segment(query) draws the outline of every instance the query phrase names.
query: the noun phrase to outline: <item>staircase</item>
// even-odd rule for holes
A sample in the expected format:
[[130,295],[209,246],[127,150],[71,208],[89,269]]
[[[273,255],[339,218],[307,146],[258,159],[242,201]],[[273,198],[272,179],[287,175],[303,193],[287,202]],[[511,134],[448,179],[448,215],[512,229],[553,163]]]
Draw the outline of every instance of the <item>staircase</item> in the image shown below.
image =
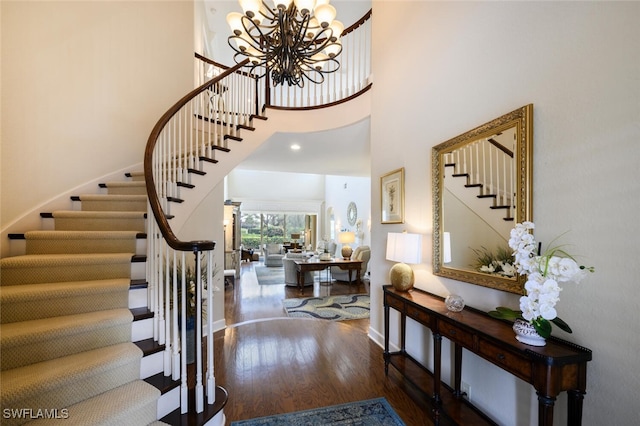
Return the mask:
[[161,371],[162,365],[154,365],[152,350],[145,354],[140,347],[149,347],[150,327],[142,320],[146,311],[145,252],[145,221],[147,205],[145,185],[140,175],[133,175],[128,182],[106,183],[100,193],[73,197],[71,204],[79,205],[79,209],[41,214],[45,229],[10,235],[11,243],[24,245],[24,254],[1,259],[0,301],[1,305],[0,343],[2,348],[1,402],[4,425],[16,425],[28,423],[42,424],[68,418],[71,424],[111,425],[118,424],[158,424],[160,390],[144,380]]
[[[73,196],[70,210],[41,213],[42,230],[8,234],[12,244],[23,247],[0,261],[0,320],[2,425],[47,424],[63,420],[80,425],[224,424],[225,390],[214,383],[213,339],[208,339],[205,353],[201,333],[195,332],[195,365],[186,366],[185,325],[178,323],[176,311],[186,317],[185,304],[174,297],[188,281],[178,271],[196,267],[196,330],[213,330],[211,304],[200,303],[212,299],[212,279],[214,241],[180,241],[172,231],[180,228],[210,189],[275,131],[319,131],[324,129],[301,128],[300,116],[316,108],[313,124],[336,128],[355,122],[344,115],[345,101],[368,116],[371,103],[360,96],[369,90],[370,12],[343,33],[343,56],[362,63],[343,67],[351,72],[332,80],[332,90],[315,87],[297,94],[281,88],[270,92],[268,81],[239,70],[242,64],[229,69],[196,54],[197,88],[182,98],[161,117],[151,133],[145,150],[144,172],[128,174],[122,181],[101,184],[95,193]],[[269,99],[294,100],[292,105],[274,105]],[[200,269],[208,264],[208,275],[204,281]],[[358,55],[346,55],[348,44]],[[206,308],[207,326],[200,321]],[[225,158],[224,163],[215,158],[218,153]],[[271,108],[268,122],[264,110]],[[307,112],[291,111],[298,107]]]

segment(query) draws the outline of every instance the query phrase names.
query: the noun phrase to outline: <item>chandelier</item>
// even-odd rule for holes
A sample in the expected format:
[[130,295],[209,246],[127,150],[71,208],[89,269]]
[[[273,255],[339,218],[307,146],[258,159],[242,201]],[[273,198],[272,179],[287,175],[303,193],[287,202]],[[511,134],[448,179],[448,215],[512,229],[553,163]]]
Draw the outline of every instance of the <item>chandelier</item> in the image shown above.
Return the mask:
[[336,58],[343,51],[340,38],[345,26],[339,21],[335,20],[336,10],[327,0],[272,0],[273,7],[268,6],[265,0],[238,0],[244,13],[232,12],[227,16],[227,21],[233,33],[228,39],[229,44],[235,52],[234,60],[238,63],[247,58],[252,71],[261,78],[269,74],[274,85],[286,83],[290,86],[304,87],[304,79],[317,84],[324,82],[325,74],[337,71],[340,65]]

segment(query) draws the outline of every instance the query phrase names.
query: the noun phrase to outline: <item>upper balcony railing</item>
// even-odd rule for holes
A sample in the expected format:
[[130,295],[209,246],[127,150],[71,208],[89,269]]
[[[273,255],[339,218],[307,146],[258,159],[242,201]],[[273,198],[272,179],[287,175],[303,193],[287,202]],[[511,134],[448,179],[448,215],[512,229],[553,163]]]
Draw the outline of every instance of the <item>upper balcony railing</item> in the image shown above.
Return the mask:
[[[341,67],[335,72],[326,74],[323,84],[306,83],[302,88],[296,86],[280,85],[273,87],[269,78],[257,79],[257,102],[260,107],[264,107],[284,109],[307,109],[325,107],[347,100],[368,89],[371,85],[371,21],[372,11],[370,10],[355,23],[344,30],[340,38],[342,43],[342,51],[338,58]],[[196,54],[196,58],[200,62],[197,66],[197,81],[201,83],[224,71],[227,67]]]

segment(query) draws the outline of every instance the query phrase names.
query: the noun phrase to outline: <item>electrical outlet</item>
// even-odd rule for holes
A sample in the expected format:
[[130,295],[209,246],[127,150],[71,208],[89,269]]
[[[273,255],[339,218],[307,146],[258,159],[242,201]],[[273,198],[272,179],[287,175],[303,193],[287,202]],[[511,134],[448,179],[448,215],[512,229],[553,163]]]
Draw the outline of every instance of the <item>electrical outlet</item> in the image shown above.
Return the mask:
[[461,392],[464,394],[466,394],[466,398],[470,400],[470,396],[471,388],[469,384],[463,381],[461,383]]

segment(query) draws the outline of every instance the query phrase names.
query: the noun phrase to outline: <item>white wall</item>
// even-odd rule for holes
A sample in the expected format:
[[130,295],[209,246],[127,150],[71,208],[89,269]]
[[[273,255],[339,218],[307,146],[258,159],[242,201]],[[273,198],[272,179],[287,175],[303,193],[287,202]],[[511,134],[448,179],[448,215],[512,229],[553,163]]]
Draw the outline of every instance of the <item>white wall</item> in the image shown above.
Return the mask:
[[189,1],[155,2],[70,2],[66,1],[24,2],[2,1],[1,6],[2,56],[2,94],[1,225],[3,229],[39,205],[72,188],[117,170],[141,163],[147,138],[155,122],[175,101],[192,87],[194,20],[193,4]]
[[[361,220],[361,235],[357,237],[356,242],[350,245],[354,248],[363,245],[370,245],[370,230],[368,226],[371,220],[371,202],[370,198],[371,190],[371,179],[367,177],[326,176],[326,209],[333,208],[335,223],[335,235],[342,230],[346,230],[356,232],[358,227],[349,224],[347,217],[347,209],[350,202],[354,202],[357,210],[357,220]],[[320,238],[324,238],[323,234]]]
[[[488,311],[498,305],[517,306],[517,296],[435,276],[431,273],[431,147],[528,103],[534,103],[534,217],[537,239],[547,242],[566,231],[565,239],[582,262],[596,266],[596,273],[579,285],[565,285],[558,307],[560,316],[574,328],[574,334],[553,331],[558,336],[593,349],[593,361],[589,363],[583,425],[638,425],[637,392],[640,387],[640,375],[636,374],[640,350],[640,300],[637,284],[640,273],[637,212],[640,207],[640,180],[636,175],[640,165],[640,29],[640,2],[430,2],[374,1],[372,135],[372,180],[400,166],[406,169],[406,224],[381,226],[379,209],[373,209],[372,300],[371,336],[378,338],[383,333],[381,291],[391,264],[383,259],[386,232],[404,229],[425,234],[424,263],[416,267],[417,287],[444,296],[451,292],[461,294],[469,305]],[[530,386],[465,352],[462,378],[471,385],[471,399],[501,425],[535,424],[537,413],[536,397]],[[410,324],[412,351],[429,362],[430,339],[420,326]],[[555,425],[566,422],[566,399],[564,395],[557,402]],[[372,206],[379,205],[380,193],[376,185],[372,186]]]

